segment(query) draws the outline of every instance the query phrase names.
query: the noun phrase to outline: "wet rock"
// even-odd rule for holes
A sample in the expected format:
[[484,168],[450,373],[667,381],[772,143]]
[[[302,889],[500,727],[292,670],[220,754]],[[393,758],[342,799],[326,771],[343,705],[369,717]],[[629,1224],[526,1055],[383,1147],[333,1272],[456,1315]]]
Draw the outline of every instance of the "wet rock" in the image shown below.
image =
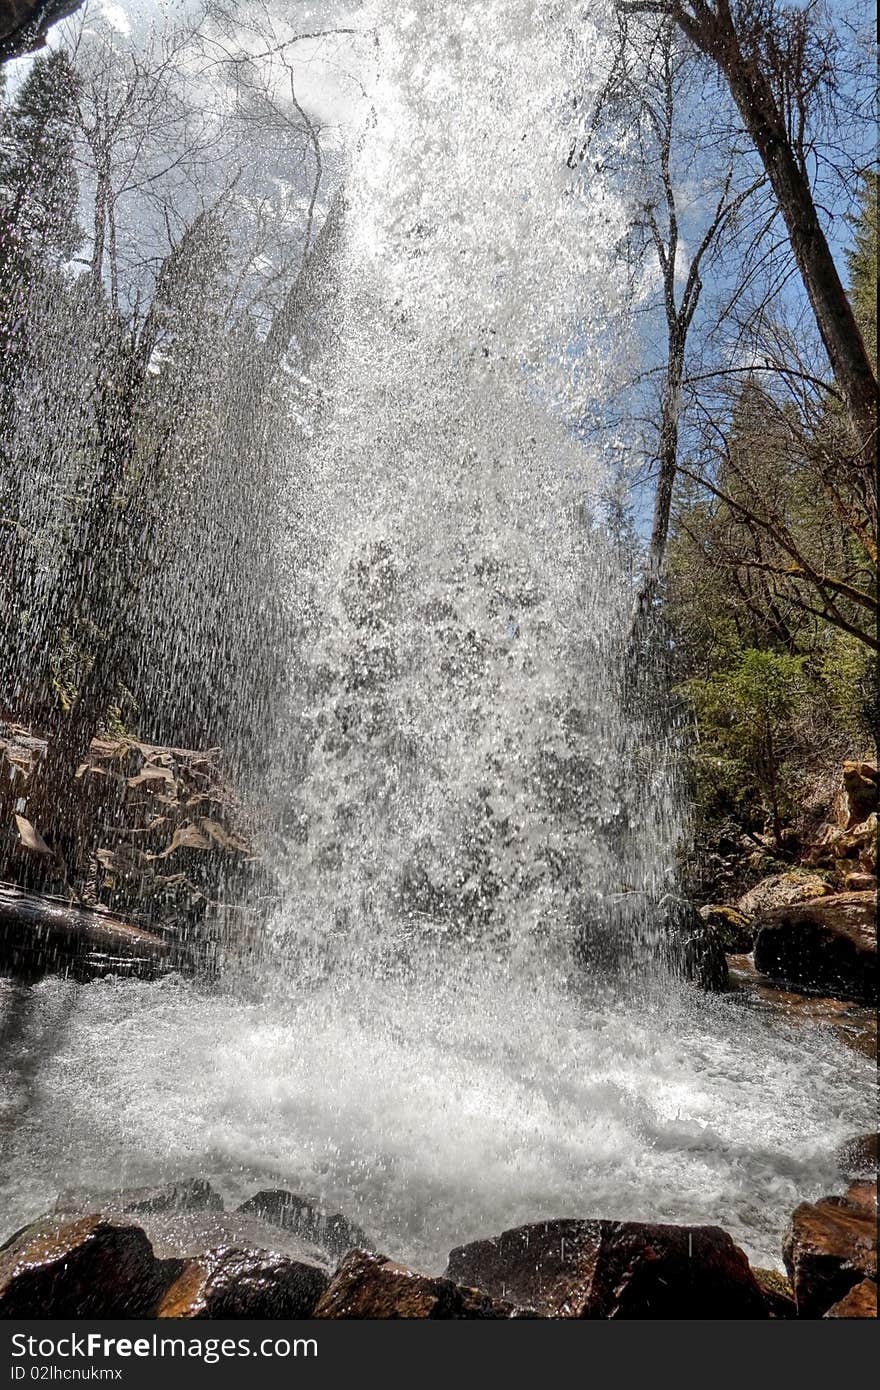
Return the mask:
[[703,921],[717,932],[724,950],[726,954],[745,954],[751,952],[753,946],[755,930],[753,921],[748,915],[735,908],[723,905],[713,904],[702,907],[699,914]]
[[863,822],[878,808],[878,793],[880,789],[877,765],[867,762],[848,761],[843,764],[843,780],[847,806],[847,829]]
[[871,1175],[876,1178],[878,1166],[878,1142],[880,1138],[875,1132],[851,1137],[838,1148],[835,1157],[841,1172],[848,1177],[866,1176]]
[[738,910],[747,916],[754,916],[775,908],[812,900],[826,896],[834,892],[830,884],[818,874],[801,870],[775,874],[767,877],[745,893],[737,903]]
[[866,1279],[877,1279],[876,1183],[857,1183],[851,1185],[846,1195],[825,1197],[814,1203],[802,1203],[793,1213],[783,1243],[784,1260],[793,1285],[799,1318],[819,1318],[843,1299],[855,1285]]
[[766,1303],[745,1256],[725,1231],[715,1227],[693,1227],[593,1220],[555,1220],[512,1229],[494,1238],[470,1243],[451,1252],[446,1277],[481,1287],[491,1296],[531,1307],[543,1316],[592,1319],[677,1318],[765,1319],[768,1315]]
[[160,1318],[308,1318],[329,1282],[327,1269],[309,1260],[293,1260],[265,1251],[223,1248],[207,1252],[188,1262],[160,1300],[155,1315]]
[[682,972],[688,981],[710,991],[724,991],[728,985],[728,968],[722,936],[716,927],[705,921],[698,910],[689,902],[683,899],[671,899],[667,905],[667,920],[678,949]]
[[855,1285],[840,1301],[835,1304],[824,1314],[824,1318],[878,1318],[877,1283],[872,1279],[866,1279]]
[[200,1259],[206,1252],[229,1249],[269,1252],[292,1261],[316,1265],[330,1275],[335,1263],[324,1250],[293,1233],[247,1214],[203,1210],[199,1211],[141,1212],[139,1219],[158,1257],[186,1260]]
[[872,893],[837,894],[810,902],[773,909],[759,917],[754,956],[756,968],[773,979],[830,996],[870,1003],[877,1000],[876,899]]
[[754,1267],[752,1271],[765,1302],[768,1315],[771,1319],[794,1319],[797,1315],[793,1288],[789,1279],[778,1270]]
[[162,1186],[100,1191],[85,1189],[69,1189],[60,1194],[55,1205],[56,1212],[70,1215],[92,1213],[99,1211],[121,1213],[154,1213],[196,1211],[223,1211],[223,1200],[205,1179],[193,1178]]
[[474,1288],[462,1287],[447,1278],[435,1278],[423,1275],[398,1265],[383,1256],[364,1251],[353,1251],[345,1259],[315,1308],[313,1316],[320,1319],[501,1319],[517,1316],[517,1310],[508,1302],[490,1297]]
[[180,1263],[157,1260],[145,1232],[137,1225],[93,1215],[73,1221],[47,1216],[16,1234],[0,1254],[0,1318],[50,1317],[55,1318],[123,1318],[151,1316],[160,1296],[180,1271]]
[[373,1249],[373,1243],[361,1228],[342,1213],[326,1213],[315,1199],[301,1197],[285,1190],[264,1190],[248,1199],[237,1208],[239,1214],[256,1217],[311,1242],[338,1260],[354,1248]]
[[876,810],[866,820],[844,829],[833,825],[826,825],[804,857],[809,863],[834,870],[837,879],[843,883],[849,873],[860,872],[875,876],[877,868],[877,847],[878,821]]

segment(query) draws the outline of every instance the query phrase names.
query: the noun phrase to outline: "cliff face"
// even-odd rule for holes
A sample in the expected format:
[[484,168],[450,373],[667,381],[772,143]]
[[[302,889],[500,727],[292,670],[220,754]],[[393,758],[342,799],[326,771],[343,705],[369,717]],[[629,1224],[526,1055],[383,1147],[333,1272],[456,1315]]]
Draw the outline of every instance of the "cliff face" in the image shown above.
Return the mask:
[[42,46],[47,32],[51,25],[78,9],[83,0],[0,0],[0,63]]

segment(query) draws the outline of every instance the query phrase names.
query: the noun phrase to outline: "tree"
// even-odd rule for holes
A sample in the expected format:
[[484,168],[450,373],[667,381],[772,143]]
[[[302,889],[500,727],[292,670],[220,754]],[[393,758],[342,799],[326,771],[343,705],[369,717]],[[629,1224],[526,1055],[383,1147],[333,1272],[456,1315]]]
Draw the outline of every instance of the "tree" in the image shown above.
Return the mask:
[[877,355],[878,229],[878,173],[869,170],[864,176],[858,214],[852,218],[854,229],[853,244],[847,257],[850,280],[850,297],[871,358],[876,365]]
[[809,128],[813,105],[823,86],[828,51],[821,28],[819,6],[813,2],[803,11],[774,0],[688,0],[618,0],[625,13],[666,14],[722,74],[772,185],[826,353],[848,412],[866,489],[874,491],[873,467],[878,395],[877,378],[849,299],[846,294],[819,217],[810,184],[807,161]]
[[78,180],[74,162],[74,127],[79,81],[66,53],[61,48],[35,61],[4,122],[0,144],[0,211],[11,240],[3,255],[4,261],[16,253],[32,263],[55,265],[68,261],[83,241],[78,219]]

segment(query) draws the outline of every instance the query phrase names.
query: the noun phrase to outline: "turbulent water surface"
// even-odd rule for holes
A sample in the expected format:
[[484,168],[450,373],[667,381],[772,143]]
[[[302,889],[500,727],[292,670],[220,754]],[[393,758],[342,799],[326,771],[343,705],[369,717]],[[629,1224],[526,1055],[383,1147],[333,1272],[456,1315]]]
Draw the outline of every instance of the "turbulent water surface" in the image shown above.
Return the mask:
[[758,1263],[779,1264],[781,1232],[793,1205],[836,1185],[832,1148],[847,1134],[870,1125],[871,1067],[815,1032],[772,1027],[733,999],[672,994],[624,1003],[561,985],[537,990],[528,982],[458,979],[428,997],[417,987],[326,990],[279,1010],[203,993],[182,982],[65,984],[54,979],[19,991],[17,1008],[25,1031],[4,1062],[6,1093],[2,1199],[4,1236],[49,1205],[64,1186],[112,1187],[196,1174],[209,1176],[230,1201],[271,1185],[312,1193],[358,1220],[391,1255],[439,1272],[452,1245],[543,1216],[594,1216],[720,1223]]

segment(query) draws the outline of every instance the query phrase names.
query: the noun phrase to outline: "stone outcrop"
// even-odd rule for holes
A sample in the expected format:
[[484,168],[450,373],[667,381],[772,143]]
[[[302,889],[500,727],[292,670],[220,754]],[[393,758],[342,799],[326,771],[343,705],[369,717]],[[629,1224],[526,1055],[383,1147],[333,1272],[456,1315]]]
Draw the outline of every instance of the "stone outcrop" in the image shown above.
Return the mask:
[[46,1217],[17,1233],[0,1252],[0,1318],[50,1317],[55,1318],[126,1318],[151,1316],[166,1287],[179,1274],[180,1263],[158,1261],[144,1230],[134,1223],[93,1214],[70,1222],[60,1217]]
[[43,46],[48,29],[54,23],[76,11],[84,0],[0,0],[0,63]]
[[705,923],[717,933],[725,954],[745,954],[751,951],[754,943],[755,927],[751,917],[733,907],[717,904],[711,904],[700,909],[700,916]]
[[778,1270],[754,1267],[752,1271],[765,1302],[768,1315],[771,1319],[794,1319],[797,1315],[794,1293],[790,1280]]
[[871,814],[877,811],[880,800],[880,779],[877,765],[868,762],[848,761],[843,764],[843,782],[846,801],[846,828],[850,829],[854,826],[865,822]]
[[774,980],[833,997],[871,1003],[877,1000],[876,901],[874,893],[843,893],[768,911],[759,917],[754,956],[756,968]]
[[859,1181],[851,1185],[846,1195],[825,1197],[814,1203],[803,1203],[793,1213],[784,1239],[783,1254],[794,1291],[799,1317],[821,1318],[857,1285],[866,1280],[877,1280],[877,1182]]
[[767,1305],[743,1252],[721,1228],[568,1219],[543,1222],[512,1229],[494,1238],[474,1242],[451,1251],[445,1276],[458,1282],[476,1285],[492,1296],[533,1308],[542,1316],[593,1319],[684,1319],[688,1318],[763,1319],[768,1316]]
[[824,1318],[878,1318],[877,1283],[874,1279],[866,1279],[855,1285],[839,1302],[835,1304],[824,1314]]
[[329,1282],[329,1272],[310,1259],[294,1260],[265,1251],[228,1247],[209,1251],[188,1262],[158,1302],[154,1316],[161,1318],[308,1318]]
[[340,1259],[355,1248],[372,1249],[373,1244],[363,1230],[342,1213],[325,1211],[315,1199],[298,1196],[286,1190],[264,1190],[248,1199],[236,1209],[240,1214],[254,1217],[278,1227],[316,1245],[336,1259]]
[[506,1319],[517,1315],[517,1310],[508,1302],[490,1297],[474,1288],[462,1287],[445,1277],[435,1278],[420,1274],[394,1263],[383,1256],[364,1251],[353,1251],[347,1256],[316,1306],[313,1316],[320,1319]]
[[736,906],[738,911],[748,917],[754,917],[776,908],[813,900],[830,894],[834,891],[828,881],[814,872],[795,870],[768,876],[741,896]]

